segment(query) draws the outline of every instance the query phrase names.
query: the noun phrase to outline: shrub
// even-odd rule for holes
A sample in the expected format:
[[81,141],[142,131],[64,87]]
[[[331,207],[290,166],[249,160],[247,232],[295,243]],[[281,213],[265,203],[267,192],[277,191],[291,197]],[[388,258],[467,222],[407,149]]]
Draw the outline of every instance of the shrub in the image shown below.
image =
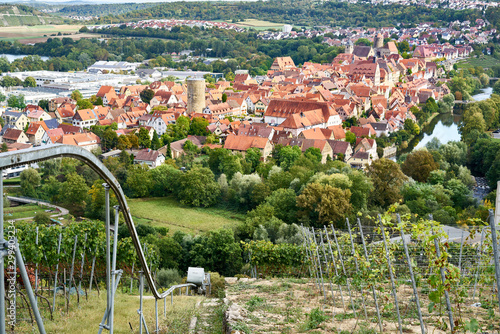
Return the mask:
[[314,308],[308,315],[308,319],[305,325],[306,325],[306,330],[318,328],[320,324],[324,321],[328,319],[328,315],[327,317],[324,312],[318,308]]
[[211,292],[210,296],[220,298],[225,298],[226,294],[225,293],[225,281],[224,276],[222,276],[218,273],[214,272],[210,272],[211,288]]
[[182,279],[179,273],[176,269],[161,269],[157,274],[157,280],[160,286],[164,288],[167,288],[173,285],[180,283]]
[[50,215],[48,213],[41,211],[42,212],[37,212],[34,217],[34,221],[38,224],[49,224],[51,221]]

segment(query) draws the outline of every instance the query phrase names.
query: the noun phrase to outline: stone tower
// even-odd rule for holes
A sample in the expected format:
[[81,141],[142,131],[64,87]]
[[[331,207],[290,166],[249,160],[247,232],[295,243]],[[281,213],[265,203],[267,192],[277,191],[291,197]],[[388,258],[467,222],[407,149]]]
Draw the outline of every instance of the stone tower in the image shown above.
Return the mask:
[[377,49],[381,48],[383,47],[383,43],[384,39],[382,35],[380,34],[379,34],[375,37],[374,42],[374,48]]
[[205,106],[205,78],[187,78],[187,95],[188,99],[187,104],[187,114],[196,113],[202,113]]
[[345,53],[348,54],[353,54],[354,48],[354,46],[351,40],[349,40],[347,45],[345,49]]

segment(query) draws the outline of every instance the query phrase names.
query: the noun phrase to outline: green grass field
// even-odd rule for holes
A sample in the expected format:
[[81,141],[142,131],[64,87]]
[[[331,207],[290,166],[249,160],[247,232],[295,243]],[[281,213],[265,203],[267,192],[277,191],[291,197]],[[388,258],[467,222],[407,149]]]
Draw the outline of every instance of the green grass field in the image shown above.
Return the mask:
[[[101,290],[100,296],[94,291],[87,301],[81,296],[79,308],[76,304],[76,296],[72,296],[70,302],[70,311],[66,315],[63,297],[59,298],[53,321],[49,320],[48,313],[41,311],[45,315],[44,324],[47,333],[68,333],[77,334],[96,333],[103,316],[106,306],[106,296],[105,291]],[[173,305],[170,305],[170,298],[168,298],[166,306],[166,318],[163,314],[163,301],[159,301],[159,323],[160,333],[188,333],[189,324],[192,317],[196,312],[196,303],[205,297],[193,296],[174,296]],[[139,332],[139,316],[137,312],[139,305],[139,297],[118,292],[115,298],[114,333],[130,334]],[[154,298],[144,299],[143,312],[150,334],[155,331],[155,308]],[[31,333],[35,330],[29,324],[21,322],[15,329],[15,333]],[[132,326],[133,332],[129,327]]]
[[24,26],[18,26],[24,22],[18,22],[16,25],[14,21],[10,27],[2,27],[0,30],[0,40],[7,41],[13,41],[26,39],[30,39],[41,38],[45,35],[49,36],[53,34],[64,33],[75,33],[82,27],[75,25],[46,25]]
[[490,68],[495,65],[500,65],[500,60],[494,58],[494,57],[486,55],[482,55],[477,58],[468,58],[467,60],[457,63],[458,68],[468,68],[480,66],[484,68]]
[[4,220],[8,221],[9,220],[23,218],[34,217],[37,212],[45,211],[47,208],[40,207],[37,205],[26,204],[28,205],[21,205],[16,207],[12,207],[4,208]]
[[236,23],[236,25],[241,27],[248,28],[252,28],[257,30],[278,29],[282,29],[284,24],[282,23],[277,23],[268,21],[264,21],[255,19],[248,19],[243,21]]
[[194,208],[183,206],[176,200],[172,198],[146,198],[142,199],[130,199],[128,202],[135,223],[139,223],[149,224],[156,227],[165,227],[169,228],[169,234],[177,231],[181,231],[189,233],[203,232],[224,227],[230,228],[235,226],[244,220],[244,215],[217,208]]

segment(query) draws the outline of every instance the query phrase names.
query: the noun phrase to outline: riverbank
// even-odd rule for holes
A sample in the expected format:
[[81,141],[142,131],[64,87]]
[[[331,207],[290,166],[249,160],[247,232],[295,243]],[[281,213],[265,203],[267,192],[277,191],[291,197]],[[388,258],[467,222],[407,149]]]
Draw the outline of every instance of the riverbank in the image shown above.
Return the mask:
[[[422,125],[418,125],[420,126],[420,130],[419,134],[415,134],[410,136],[408,140],[402,143],[398,149],[398,152],[405,151],[409,148],[411,147],[410,152],[415,146],[412,147],[411,144],[415,139],[423,133],[423,129],[424,129],[430,124],[431,124],[434,119],[439,115],[441,114],[437,113],[433,113]],[[406,147],[402,147],[404,143],[406,143]]]

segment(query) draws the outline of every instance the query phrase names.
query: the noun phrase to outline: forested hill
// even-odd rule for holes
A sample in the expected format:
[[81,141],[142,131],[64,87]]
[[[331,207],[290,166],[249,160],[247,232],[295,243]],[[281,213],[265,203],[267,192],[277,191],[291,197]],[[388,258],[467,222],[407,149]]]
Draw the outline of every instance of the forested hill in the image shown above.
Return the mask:
[[88,5],[76,5],[66,6],[60,9],[57,13],[61,15],[67,16],[71,15],[80,16],[94,16],[99,17],[107,15],[117,15],[127,13],[132,11],[136,11],[145,10],[154,6],[157,6],[157,3],[125,3],[121,4],[117,4],[109,5],[111,4]]
[[22,5],[18,5],[0,4],[0,27],[4,26],[19,26],[32,25],[55,24],[63,22],[62,18],[58,17],[50,16],[46,14],[40,12],[34,8],[29,6]]
[[[420,6],[384,5],[373,5],[366,3],[350,4],[343,2],[335,2],[331,1],[321,4],[308,1],[276,0],[245,2],[174,2],[164,3],[146,9],[138,10],[114,16],[113,21],[125,21],[155,18],[193,19],[202,20],[227,20],[242,21],[246,19],[257,19],[280,23],[289,23],[299,26],[320,26],[324,25],[341,26],[362,26],[371,27],[394,26],[400,22],[409,23],[434,22],[440,21],[444,24],[453,21],[475,20],[482,17],[482,12],[474,10],[468,10],[458,11],[440,8],[434,9]],[[105,23],[110,18],[102,17],[101,22]]]

